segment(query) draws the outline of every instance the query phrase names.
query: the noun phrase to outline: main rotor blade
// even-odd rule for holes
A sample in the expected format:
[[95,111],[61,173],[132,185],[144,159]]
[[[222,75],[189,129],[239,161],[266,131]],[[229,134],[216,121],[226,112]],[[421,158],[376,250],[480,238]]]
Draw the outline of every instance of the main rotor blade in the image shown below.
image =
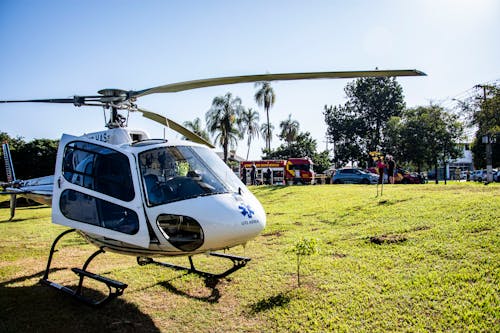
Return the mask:
[[99,102],[104,97],[100,96],[76,96],[76,95],[71,98],[47,99],[41,99],[19,100],[0,100],[0,103],[45,103],[68,104],[72,104],[76,106],[87,105],[92,105],[90,104],[85,104],[88,102]]
[[169,93],[214,86],[242,83],[268,81],[289,80],[320,79],[354,78],[363,77],[384,77],[407,76],[425,76],[426,74],[413,68],[412,70],[381,70],[359,71],[314,72],[296,73],[266,74],[215,78],[187,81],[159,86],[138,91],[134,91],[130,92],[132,97],[139,97],[156,93]]
[[65,98],[63,99],[42,99],[22,100],[4,100],[0,101],[0,103],[73,103],[75,99],[71,98]]
[[211,148],[215,148],[212,144],[201,137],[195,133],[189,130],[183,126],[168,118],[156,113],[139,108],[138,111],[142,113],[144,117],[159,123],[170,128],[175,131],[181,134],[190,140],[194,142],[206,145]]

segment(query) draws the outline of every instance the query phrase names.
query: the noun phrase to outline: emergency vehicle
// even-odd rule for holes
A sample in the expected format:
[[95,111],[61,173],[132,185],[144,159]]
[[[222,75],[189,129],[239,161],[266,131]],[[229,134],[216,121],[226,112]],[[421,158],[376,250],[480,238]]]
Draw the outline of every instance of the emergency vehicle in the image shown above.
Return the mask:
[[240,162],[240,175],[243,182],[247,185],[252,185],[252,178],[251,176],[253,165],[255,165],[255,184],[283,185],[288,184],[313,184],[314,180],[313,161],[307,157],[305,158],[291,158],[287,160],[272,160],[244,161]]

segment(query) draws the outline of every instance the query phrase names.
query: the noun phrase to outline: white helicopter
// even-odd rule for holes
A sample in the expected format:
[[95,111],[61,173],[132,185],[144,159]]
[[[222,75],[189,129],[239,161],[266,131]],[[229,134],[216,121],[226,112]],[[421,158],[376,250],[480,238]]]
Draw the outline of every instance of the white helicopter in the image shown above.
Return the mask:
[[[52,205],[52,222],[72,228],[59,235],[52,244],[44,276],[40,283],[56,288],[92,306],[102,305],[122,294],[127,284],[87,271],[87,267],[98,254],[108,251],[137,257],[139,265],[152,264],[183,270],[216,279],[224,277],[245,266],[250,258],[215,252],[244,244],[258,235],[266,226],[266,213],[258,200],[214,152],[212,144],[167,117],[139,108],[135,103],[139,97],[157,93],[169,93],[212,86],[251,82],[283,80],[372,77],[417,76],[426,74],[417,70],[375,70],[370,71],[318,72],[252,75],[216,78],[175,83],[136,91],[113,89],[101,89],[96,96],[78,96],[62,99],[5,100],[0,103],[63,103],[78,106],[98,106],[110,111],[107,130],[78,136],[63,134],[59,145],[54,175],[25,181],[16,180],[8,145],[3,146],[8,180],[2,193],[11,195],[11,219],[14,215],[16,196],[24,196],[38,202]],[[82,268],[71,269],[80,277],[78,287],[73,289],[56,283],[48,279],[52,258],[58,241],[65,235],[76,231],[99,249],[87,259]],[[141,112],[143,116],[173,129],[191,141],[179,141],[149,138],[144,131],[127,129],[125,119],[118,110]],[[234,266],[223,273],[213,274],[196,270],[191,256],[202,253],[231,260]],[[85,277],[104,283],[109,291],[107,296],[98,300],[91,299],[83,294],[83,281]],[[190,267],[184,267],[157,261],[151,258],[159,256],[189,256]]]

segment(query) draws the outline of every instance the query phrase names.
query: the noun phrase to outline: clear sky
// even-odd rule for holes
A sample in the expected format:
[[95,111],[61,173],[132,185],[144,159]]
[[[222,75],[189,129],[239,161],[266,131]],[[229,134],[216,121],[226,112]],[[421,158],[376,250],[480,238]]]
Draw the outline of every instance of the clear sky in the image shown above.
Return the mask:
[[[63,98],[79,95],[92,95],[102,88],[114,88],[138,90],[174,82],[224,76],[271,73],[317,71],[387,69],[417,69],[428,73],[427,77],[399,78],[408,106],[427,105],[432,101],[450,106],[452,98],[465,96],[475,85],[500,79],[500,0],[347,1],[281,1],[275,0],[229,1],[125,1],[71,1],[0,0],[0,99]],[[97,108],[76,108],[70,105],[2,104],[0,108],[0,131],[29,140],[36,138],[60,138],[62,132],[77,135],[104,129],[103,111]],[[309,131],[318,142],[318,148],[324,150],[326,126],[322,112],[325,105],[344,104],[346,80],[316,80],[272,83],[277,100],[269,116],[276,129],[289,114],[299,122],[301,131]],[[239,84],[143,97],[139,101],[140,106],[167,116],[181,123],[199,117],[203,120],[213,98],[229,92],[242,98],[244,106],[261,110],[261,122],[265,122],[265,113],[254,102],[254,84]],[[128,127],[144,129],[154,137],[163,137],[163,128],[137,114],[131,114]],[[252,145],[251,158],[258,158],[265,143],[261,137]],[[237,151],[240,156],[246,156],[246,141],[240,141]],[[273,148],[281,144],[275,135],[272,142]],[[177,135],[169,130],[166,136]]]

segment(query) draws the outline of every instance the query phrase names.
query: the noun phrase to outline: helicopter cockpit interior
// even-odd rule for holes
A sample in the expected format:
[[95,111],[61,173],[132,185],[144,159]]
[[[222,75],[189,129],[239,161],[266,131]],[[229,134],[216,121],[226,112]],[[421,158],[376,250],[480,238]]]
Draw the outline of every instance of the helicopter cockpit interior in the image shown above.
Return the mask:
[[238,183],[239,179],[230,173],[227,173],[226,168],[219,168],[211,162],[219,163],[220,158],[204,147],[190,146],[162,146],[139,153],[139,165],[146,191],[148,206],[154,206],[197,197],[225,193],[237,192],[243,185]]

